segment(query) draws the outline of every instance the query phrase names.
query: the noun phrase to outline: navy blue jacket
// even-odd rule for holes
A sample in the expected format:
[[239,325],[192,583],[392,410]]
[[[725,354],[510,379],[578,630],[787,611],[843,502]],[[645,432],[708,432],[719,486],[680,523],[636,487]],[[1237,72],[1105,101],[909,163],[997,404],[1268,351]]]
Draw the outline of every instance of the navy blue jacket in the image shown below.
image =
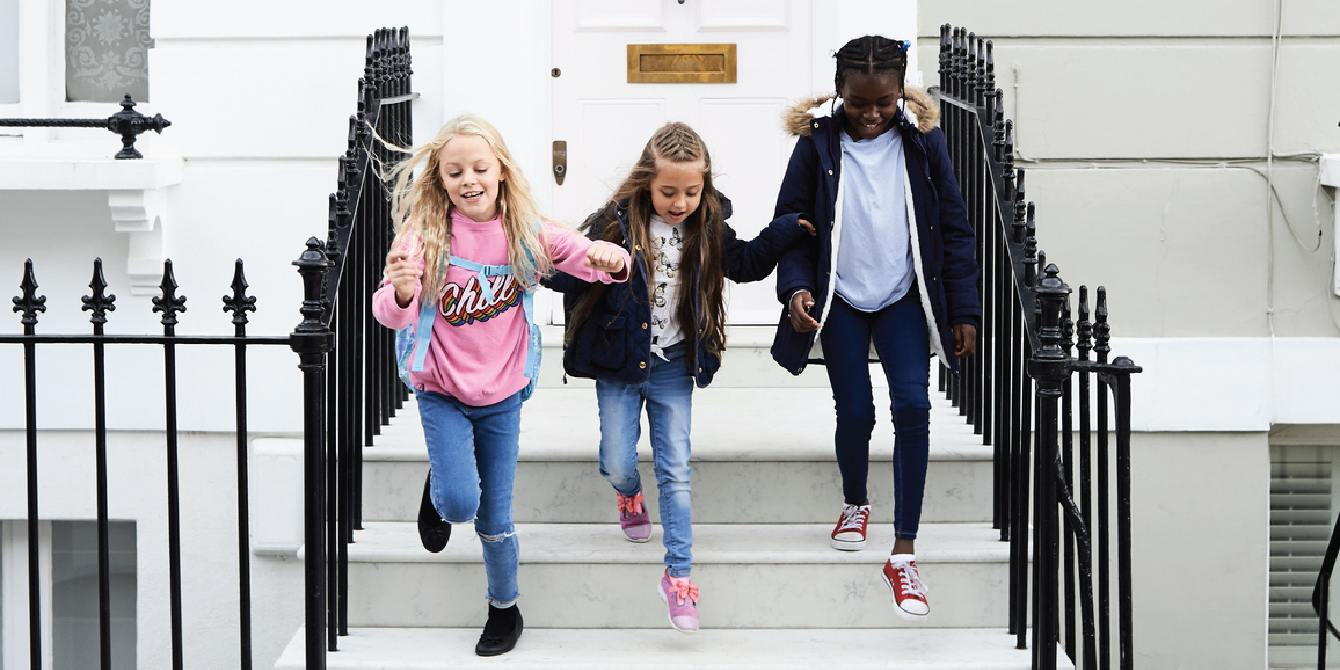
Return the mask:
[[[587,219],[587,237],[601,239],[606,226],[617,220],[633,263],[627,282],[604,285],[602,296],[585,322],[578,326],[564,347],[564,370],[572,376],[636,384],[648,380],[651,345],[648,277],[652,275],[647,255],[641,250],[631,248],[626,202],[610,203]],[[722,268],[726,277],[737,282],[761,281],[772,272],[782,254],[803,235],[808,237],[798,223],[798,213],[778,217],[754,239],[747,242],[738,239],[732,228],[723,221]],[[720,365],[720,356],[709,351],[703,342],[697,341],[697,328],[683,325],[682,329],[688,346],[696,346],[696,370],[690,369],[699,388],[707,387]],[[569,318],[582,294],[592,284],[557,271],[552,277],[542,280],[543,284],[564,294],[564,306]],[[698,276],[688,277],[682,290],[696,299]],[[731,213],[730,201],[721,195],[722,216],[725,220]],[[701,305],[694,310],[702,315]]]
[[[975,255],[974,235],[954,173],[943,132],[934,126],[935,113],[924,93],[908,88],[909,102],[919,117],[915,126],[900,112],[891,131],[901,134],[916,215],[924,286],[919,287],[929,297],[943,347],[952,368],[957,369],[952,324],[979,323],[981,310],[977,289],[979,270]],[[809,290],[815,302],[813,315],[823,314],[830,281],[829,272],[833,242],[831,238],[840,167],[843,110],[840,105],[831,115],[811,118],[806,111],[819,102],[811,100],[792,110],[789,127],[793,134],[800,135],[789,162],[773,216],[801,213],[816,226],[817,236],[806,236],[800,245],[785,254],[778,265],[777,294],[784,307],[771,351],[775,361],[794,374],[801,374],[807,362],[823,362],[808,357],[816,332],[799,333],[793,329],[786,306],[795,291]]]

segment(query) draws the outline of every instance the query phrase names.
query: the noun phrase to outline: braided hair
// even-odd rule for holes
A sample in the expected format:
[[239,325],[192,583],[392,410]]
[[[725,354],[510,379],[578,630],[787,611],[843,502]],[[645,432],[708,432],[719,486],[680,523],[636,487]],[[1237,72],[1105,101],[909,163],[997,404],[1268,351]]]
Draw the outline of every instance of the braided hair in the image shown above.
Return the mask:
[[908,43],[875,35],[867,35],[849,41],[833,55],[837,63],[835,77],[836,90],[840,96],[849,71],[870,75],[896,75],[901,85],[906,72]]
[[[653,210],[650,185],[657,174],[659,163],[701,163],[703,167],[703,185],[698,209],[684,221],[684,241],[679,276],[681,283],[680,300],[674,311],[684,333],[691,334],[691,342],[703,344],[708,351],[718,355],[724,350],[726,341],[725,326],[724,274],[722,268],[723,210],[720,196],[714,187],[711,157],[701,136],[688,125],[680,122],[670,122],[658,129],[647,142],[637,162],[604,208],[585,223],[583,228],[588,230],[601,218],[605,219],[602,240],[628,247],[634,264],[647,262],[652,248],[649,223]],[[580,325],[587,320],[606,288],[603,284],[595,283],[582,295],[569,318],[567,337],[572,337]],[[630,240],[626,240],[616,220],[620,201],[627,201]],[[686,361],[691,370],[696,367],[696,346],[689,346]],[[686,277],[698,277],[696,282],[683,283]]]

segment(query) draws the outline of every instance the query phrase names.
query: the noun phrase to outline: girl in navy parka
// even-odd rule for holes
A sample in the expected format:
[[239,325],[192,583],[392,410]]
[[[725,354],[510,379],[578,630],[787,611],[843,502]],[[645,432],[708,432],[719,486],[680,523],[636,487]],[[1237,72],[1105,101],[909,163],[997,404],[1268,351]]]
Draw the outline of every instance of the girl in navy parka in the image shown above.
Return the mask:
[[690,581],[692,539],[689,466],[691,397],[694,386],[705,387],[711,382],[725,345],[724,278],[744,283],[768,277],[779,259],[811,227],[795,213],[778,217],[751,242],[740,241],[724,220],[730,216],[730,203],[713,188],[711,159],[701,138],[687,124],[670,123],[657,130],[645,147],[640,159],[608,204],[585,221],[588,237],[625,246],[633,259],[627,284],[589,284],[559,272],[544,283],[564,293],[568,322],[563,365],[569,375],[596,379],[601,431],[600,472],[615,488],[622,529],[629,541],[646,542],[652,534],[637,467],[641,407],[646,404],[658,491],[666,566],[657,590],[668,605],[671,626],[685,633],[698,629],[698,587]]
[[976,288],[978,273],[973,235],[941,131],[934,127],[937,114],[924,92],[903,89],[907,43],[870,35],[848,42],[836,55],[836,89],[843,102],[818,115],[806,112],[829,98],[805,101],[789,116],[789,130],[800,137],[793,151],[774,214],[802,213],[816,224],[818,235],[783,257],[778,270],[778,298],[786,305],[772,349],[774,360],[796,375],[813,359],[824,363],[833,389],[837,419],[835,442],[845,501],[829,543],[840,551],[864,549],[870,508],[866,495],[869,444],[876,418],[867,358],[872,342],[889,384],[895,431],[895,543],[881,575],[892,592],[896,614],[915,621],[928,617],[929,607],[913,556],[928,460],[929,422],[929,357],[933,354],[957,369],[954,358],[973,354],[981,308]]

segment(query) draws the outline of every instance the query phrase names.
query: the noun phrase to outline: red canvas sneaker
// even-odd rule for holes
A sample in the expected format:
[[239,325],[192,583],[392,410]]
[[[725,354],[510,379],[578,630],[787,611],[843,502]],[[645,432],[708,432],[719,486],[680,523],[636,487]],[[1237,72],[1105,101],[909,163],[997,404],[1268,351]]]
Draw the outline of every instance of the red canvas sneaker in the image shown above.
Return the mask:
[[928,588],[922,583],[912,554],[893,554],[882,569],[882,579],[890,589],[896,613],[905,620],[914,621],[925,621],[930,611],[926,595]]
[[830,543],[833,548],[846,551],[856,551],[864,548],[866,544],[866,532],[870,509],[869,505],[848,505],[844,507],[841,517],[831,535]]

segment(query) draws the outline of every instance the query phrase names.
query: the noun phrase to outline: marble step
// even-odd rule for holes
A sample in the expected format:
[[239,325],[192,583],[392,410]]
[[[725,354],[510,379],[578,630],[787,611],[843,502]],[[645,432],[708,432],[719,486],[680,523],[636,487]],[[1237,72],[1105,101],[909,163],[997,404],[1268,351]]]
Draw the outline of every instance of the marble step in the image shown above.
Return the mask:
[[[701,588],[700,614],[704,628],[885,628],[913,626],[895,615],[880,569],[894,540],[891,524],[871,525],[867,550],[843,553],[829,547],[830,526],[801,524],[726,525],[694,523],[693,579]],[[666,626],[666,611],[655,590],[664,567],[660,528],[643,544],[627,542],[616,524],[519,524],[521,604],[530,628],[660,628]],[[451,542],[440,555],[423,551],[413,523],[369,523],[349,548],[350,626],[471,628],[484,624],[486,586],[479,541],[469,524],[455,526]],[[958,628],[1004,626],[1008,599],[1008,547],[987,524],[922,524],[918,541],[918,564],[929,590],[932,626]]]
[[[1025,670],[1031,667],[1031,651],[1014,649],[1014,638],[1000,628],[947,629],[929,628],[854,631],[842,630],[702,630],[691,636],[668,630],[605,630],[532,628],[527,614],[527,626],[514,651],[492,659],[473,656],[473,647],[479,636],[478,628],[355,628],[339,640],[339,651],[327,654],[327,667],[333,670],[429,670],[450,668],[587,669],[663,668],[667,669],[796,670],[815,668],[911,670]],[[300,629],[275,666],[276,670],[298,670],[304,667],[303,633]],[[1058,653],[1058,669],[1074,668],[1063,654]]]
[[[695,521],[710,523],[829,523],[836,519],[842,503],[840,480],[832,445],[834,427],[831,394],[827,388],[711,388],[695,391],[693,423],[693,489]],[[524,406],[514,514],[519,522],[602,523],[616,519],[613,490],[598,472],[599,423],[594,389],[540,389]],[[931,449],[922,519],[927,522],[979,522],[991,519],[992,452],[945,400],[933,397]],[[427,469],[426,450],[413,399],[364,453],[363,512],[365,521],[410,521],[416,515]],[[871,446],[869,488],[875,521],[893,519],[893,430],[886,409],[879,416]],[[643,439],[639,449],[644,490],[654,520],[659,518],[644,417]]]

